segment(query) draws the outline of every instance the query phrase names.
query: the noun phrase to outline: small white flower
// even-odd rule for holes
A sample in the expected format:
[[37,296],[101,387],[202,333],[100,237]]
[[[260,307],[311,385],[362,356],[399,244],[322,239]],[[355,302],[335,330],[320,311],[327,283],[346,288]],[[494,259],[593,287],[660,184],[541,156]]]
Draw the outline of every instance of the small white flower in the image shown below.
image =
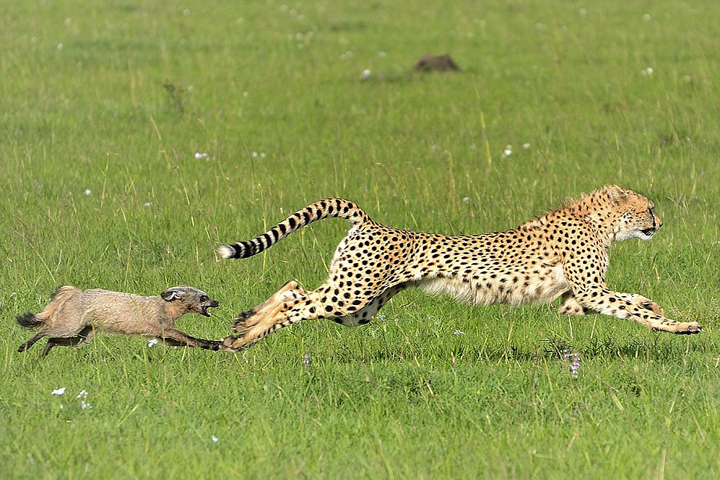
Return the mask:
[[258,152],[254,151],[253,151],[251,155],[253,158],[257,158],[258,156]]
[[66,387],[61,387],[61,388],[54,390],[50,393],[53,395],[62,395],[65,393],[66,389]]
[[64,409],[65,408],[63,404],[60,404],[59,407],[60,409]]
[[91,408],[91,405],[83,400],[81,400],[80,405],[83,410]]
[[190,92],[194,91],[194,87],[195,86],[191,85],[189,86],[188,86],[187,90]]
[[249,96],[249,92],[245,91],[245,93],[244,91],[242,95],[245,99],[246,98]]
[[369,79],[371,75],[371,71],[368,69],[364,69],[361,75],[361,79],[364,80],[365,80]]
[[462,200],[464,203],[468,203],[470,200],[470,198],[468,197],[463,197]]
[[652,16],[649,14],[644,14],[643,16],[643,20],[647,22],[648,22],[652,20]]
[[148,342],[148,346],[149,348],[159,343],[159,340],[154,338]]
[[378,56],[382,58],[385,58],[387,55],[388,54],[384,51],[380,51],[379,53],[378,51]]
[[525,143],[522,145],[523,149],[527,149],[526,150],[531,148],[531,144],[529,143]]
[[202,158],[202,154],[198,152],[197,151],[194,155],[194,156],[196,159],[200,159]]
[[64,46],[63,43],[59,43],[57,46],[57,48],[58,50],[62,50]]
[[143,204],[144,207],[148,207],[152,206],[152,203],[151,202],[147,202]]
[[641,70],[641,75],[646,76],[650,76],[653,74],[654,70],[650,67]]
[[463,335],[466,333],[458,329],[453,332],[453,335]]
[[88,393],[87,391],[83,389],[76,397],[78,399],[80,399],[86,397]]
[[513,153],[511,145],[507,145],[503,151],[503,156],[505,157],[509,157]]
[[266,153],[262,152],[260,154],[260,158],[264,158],[266,157]]
[[71,18],[66,18],[64,21],[64,22],[66,26],[70,26],[72,22]]
[[86,189],[84,192],[85,195],[88,196],[92,194],[92,191],[90,189]]
[[219,439],[214,435],[213,436],[212,434],[211,439],[214,443],[217,443]]
[[384,320],[386,318],[385,314],[380,313],[380,314],[377,315],[377,318],[380,320]]

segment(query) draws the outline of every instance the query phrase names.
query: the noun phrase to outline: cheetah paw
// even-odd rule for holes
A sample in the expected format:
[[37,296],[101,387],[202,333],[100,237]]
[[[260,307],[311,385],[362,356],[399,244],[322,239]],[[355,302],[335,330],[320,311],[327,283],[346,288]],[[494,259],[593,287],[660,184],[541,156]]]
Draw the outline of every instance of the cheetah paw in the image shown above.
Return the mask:
[[241,313],[237,316],[232,325],[233,331],[242,333],[248,330],[254,326],[258,322],[250,320],[256,315],[255,309],[252,309]]
[[699,323],[693,322],[689,322],[685,323],[679,323],[678,328],[674,333],[679,334],[696,334],[702,332],[702,327]]

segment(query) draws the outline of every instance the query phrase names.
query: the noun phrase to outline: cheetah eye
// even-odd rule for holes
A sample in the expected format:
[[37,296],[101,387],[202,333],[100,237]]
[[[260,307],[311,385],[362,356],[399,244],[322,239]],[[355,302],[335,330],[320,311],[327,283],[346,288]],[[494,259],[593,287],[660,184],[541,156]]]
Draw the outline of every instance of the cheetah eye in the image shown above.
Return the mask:
[[209,298],[205,295],[203,295],[200,297],[200,301],[203,302],[207,301],[208,299]]

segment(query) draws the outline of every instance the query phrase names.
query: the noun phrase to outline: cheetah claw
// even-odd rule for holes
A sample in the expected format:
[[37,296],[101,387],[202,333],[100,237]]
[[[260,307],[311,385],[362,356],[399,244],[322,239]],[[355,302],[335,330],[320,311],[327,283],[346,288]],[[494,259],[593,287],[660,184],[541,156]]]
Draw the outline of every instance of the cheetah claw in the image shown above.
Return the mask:
[[687,335],[701,333],[703,330],[701,325],[696,323],[690,323],[688,328],[686,329],[687,330],[675,332],[678,334]]
[[233,323],[233,330],[238,331],[243,331],[251,327],[245,323],[257,313],[253,310],[247,310],[249,311],[242,312],[237,316]]

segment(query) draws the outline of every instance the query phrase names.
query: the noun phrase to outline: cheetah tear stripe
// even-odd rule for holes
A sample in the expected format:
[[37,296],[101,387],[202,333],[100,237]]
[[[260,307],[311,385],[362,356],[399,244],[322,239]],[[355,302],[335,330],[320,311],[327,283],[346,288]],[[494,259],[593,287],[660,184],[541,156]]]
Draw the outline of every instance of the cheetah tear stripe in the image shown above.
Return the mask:
[[261,235],[253,239],[219,247],[217,251],[220,256],[225,259],[250,257],[260,253],[295,231],[316,221],[328,218],[342,218],[348,220],[354,227],[370,220],[366,213],[355,204],[347,200],[339,198],[329,198],[312,204],[303,209],[296,212]]

